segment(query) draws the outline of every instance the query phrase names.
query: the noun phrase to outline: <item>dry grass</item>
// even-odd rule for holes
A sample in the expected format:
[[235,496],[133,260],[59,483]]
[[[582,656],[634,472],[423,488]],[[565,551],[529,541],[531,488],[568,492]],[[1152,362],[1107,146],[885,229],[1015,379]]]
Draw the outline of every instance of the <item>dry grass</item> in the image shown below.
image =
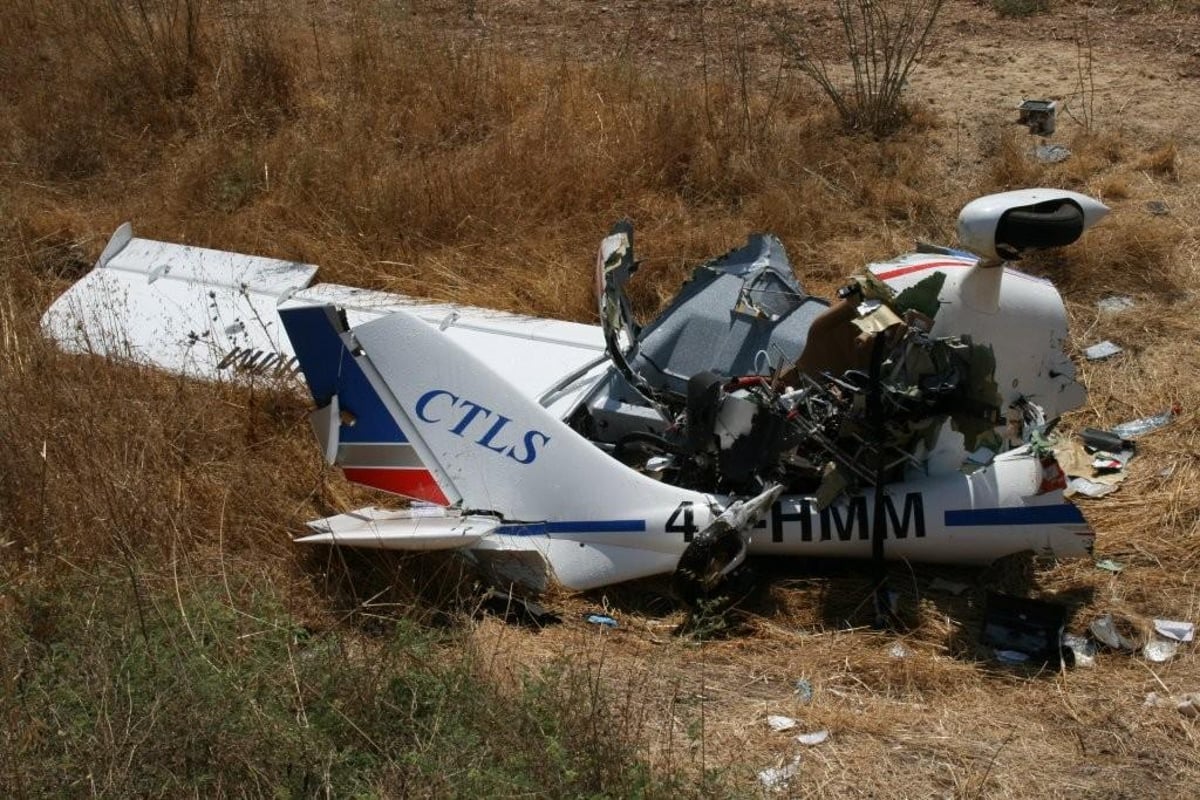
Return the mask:
[[[949,182],[929,152],[944,131],[930,112],[890,141],[848,139],[813,95],[792,80],[777,81],[777,61],[749,31],[741,49],[714,23],[699,40],[675,41],[680,60],[650,68],[617,48],[583,63],[568,52],[530,59],[451,5],[406,10],[358,2],[285,13],[268,0],[221,6],[165,0],[144,4],[154,21],[139,28],[126,3],[68,1],[0,7],[0,631],[6,699],[45,661],[28,653],[78,653],[99,685],[117,686],[142,624],[162,632],[161,674],[193,677],[205,658],[253,688],[263,673],[245,673],[259,619],[280,619],[338,647],[325,672],[301,667],[300,693],[311,698],[329,687],[367,736],[392,735],[385,708],[330,678],[338,662],[371,686],[412,661],[407,649],[379,658],[404,615],[452,638],[421,653],[429,664],[462,664],[512,704],[532,674],[558,717],[518,719],[555,729],[570,753],[595,742],[579,707],[695,794],[754,793],[754,773],[802,750],[763,723],[768,712],[796,716],[805,730],[830,729],[831,742],[806,750],[790,794],[815,797],[1186,796],[1198,775],[1194,721],[1140,704],[1145,694],[1196,690],[1200,673],[1192,650],[1164,667],[1106,654],[1094,670],[1042,675],[994,669],[975,659],[983,590],[998,588],[1071,598],[1076,631],[1100,610],[1195,620],[1200,429],[1195,280],[1199,263],[1193,138],[1144,142],[1106,128],[1068,140],[1075,157],[1057,166],[1031,161],[1027,136],[1001,134]],[[780,233],[806,286],[824,294],[864,261],[898,252],[914,237],[949,242],[954,210],[971,195],[1037,183],[1100,193],[1115,213],[1075,248],[1028,263],[1064,288],[1077,347],[1112,338],[1127,349],[1115,360],[1079,366],[1092,400],[1064,426],[1107,425],[1181,404],[1184,414],[1169,428],[1146,437],[1119,493],[1081,506],[1099,534],[1098,552],[1127,564],[1117,577],[1082,564],[965,571],[896,567],[893,581],[904,593],[906,659],[888,655],[896,637],[863,631],[867,577],[853,567],[778,570],[731,637],[702,644],[670,635],[682,615],[654,582],[556,602],[565,624],[539,632],[464,620],[471,594],[458,562],[296,551],[288,542],[306,520],[368,499],[319,464],[299,405],[261,388],[193,385],[135,368],[59,354],[37,334],[38,312],[96,256],[108,232],[129,217],[146,236],[316,262],[324,279],[589,320],[588,277],[594,245],[613,219],[629,214],[639,226],[638,310],[648,315],[666,300],[695,262],[738,243],[750,228]],[[54,730],[8,706],[0,774],[54,773]],[[66,738],[91,745],[72,752],[112,794],[138,786],[119,766],[144,751],[92,721]],[[455,793],[447,782],[415,788],[398,764],[379,760],[362,790],[386,795]],[[295,746],[299,704],[272,715],[228,718]],[[94,636],[110,586],[127,605],[104,649],[61,638]],[[274,770],[243,791],[314,793],[330,783],[288,783],[287,765],[264,759]],[[1135,311],[1101,317],[1094,301],[1114,292],[1135,297]],[[579,618],[606,602],[623,627],[605,634]],[[216,746],[207,756],[237,775],[261,750],[240,755]],[[928,591],[938,574],[973,585],[958,599]],[[152,706],[138,706],[161,754],[171,752]],[[585,782],[542,786],[547,793],[630,788]],[[120,694],[96,690],[94,698],[112,722]],[[816,697],[806,706],[792,692],[796,678],[811,680]],[[338,752],[374,752],[351,730]],[[307,765],[334,750],[288,749]],[[1150,215],[1146,201],[1165,200],[1169,215]],[[50,777],[24,794],[62,790]],[[238,791],[231,783],[196,783],[217,793]],[[56,695],[39,708],[75,708]],[[593,762],[556,761],[586,774]]]

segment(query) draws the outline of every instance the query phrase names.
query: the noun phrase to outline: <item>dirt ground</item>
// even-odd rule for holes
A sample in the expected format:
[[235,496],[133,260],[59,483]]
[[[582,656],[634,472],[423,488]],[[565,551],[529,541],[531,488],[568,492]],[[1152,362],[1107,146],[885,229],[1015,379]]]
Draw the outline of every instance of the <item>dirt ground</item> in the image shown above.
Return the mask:
[[[866,572],[759,565],[772,579],[768,596],[751,603],[741,630],[705,645],[670,635],[682,616],[656,614],[656,586],[641,586],[560,601],[565,623],[538,631],[485,623],[475,633],[482,647],[502,654],[499,663],[539,665],[565,654],[587,654],[613,685],[638,690],[663,749],[706,769],[733,770],[749,794],[761,791],[756,772],[799,763],[781,794],[799,797],[1191,797],[1200,774],[1195,722],[1173,710],[1143,706],[1148,692],[1171,695],[1200,688],[1200,665],[1191,646],[1164,666],[1116,653],[1100,654],[1096,667],[1043,673],[1006,669],[979,659],[974,645],[984,588],[1012,588],[1082,599],[1070,628],[1080,632],[1097,612],[1111,608],[1194,620],[1200,613],[1191,564],[1169,563],[1133,554],[1117,536],[1124,517],[1104,513],[1158,487],[1155,477],[1173,463],[1194,465],[1194,427],[1161,435],[1177,438],[1182,460],[1148,445],[1142,466],[1116,497],[1083,505],[1099,534],[1097,555],[1131,562],[1129,573],[1111,574],[1087,564],[1036,568],[1030,584],[999,571],[893,570],[917,624],[908,632],[887,634],[845,624],[865,620]],[[1124,197],[1105,197],[1116,215],[1145,215],[1144,203],[1161,199],[1192,238],[1176,256],[1192,276],[1197,270],[1195,235],[1200,217],[1200,194],[1195,188],[1200,82],[1200,26],[1195,9],[1163,7],[1130,16],[1128,7],[1056,4],[1050,14],[1002,19],[985,3],[949,3],[935,45],[912,80],[911,92],[937,110],[932,143],[949,185],[971,186],[984,157],[1023,99],[1055,99],[1061,108],[1055,141],[1070,144],[1086,125],[1151,149],[1171,140],[1178,148],[1179,179],[1169,180],[1146,170],[1132,170]],[[466,32],[499,39],[526,56],[588,59],[619,50],[664,72],[697,70],[696,39],[730,37],[741,12],[722,4],[525,2],[478,2]],[[760,81],[767,86],[780,69],[778,48],[763,25],[742,28]],[[1078,341],[1118,336],[1081,298],[1069,297]],[[1121,393],[1119,374],[1099,365],[1086,370],[1095,396]],[[929,582],[940,575],[967,582],[974,587],[961,599],[929,592]],[[1194,515],[1159,535],[1191,542],[1199,533]],[[586,624],[582,615],[605,608],[620,621],[616,631]],[[1168,591],[1152,597],[1134,573],[1145,569]],[[767,715],[793,716],[799,724],[790,732],[774,732]],[[829,740],[807,748],[794,735],[828,729]],[[1091,33],[1091,54],[1075,44],[1081,29]],[[798,680],[812,684],[811,702],[797,692]],[[1101,401],[1108,413],[1132,415],[1109,400]],[[1183,347],[1193,351],[1198,338],[1193,329]],[[1075,415],[1092,424],[1095,409]],[[814,12],[813,25],[833,24]]]

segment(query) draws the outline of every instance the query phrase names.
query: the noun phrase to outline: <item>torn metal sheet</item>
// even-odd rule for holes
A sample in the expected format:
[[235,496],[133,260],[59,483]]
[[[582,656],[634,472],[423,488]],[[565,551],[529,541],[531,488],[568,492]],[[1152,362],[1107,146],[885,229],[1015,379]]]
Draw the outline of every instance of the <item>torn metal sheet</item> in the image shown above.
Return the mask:
[[1163,619],[1153,619],[1153,625],[1156,633],[1162,637],[1180,642],[1190,642],[1194,640],[1195,628],[1194,623],[1182,621]]
[[1104,614],[1092,622],[1089,627],[1089,632],[1097,641],[1114,650],[1122,650],[1131,652],[1137,650],[1142,637],[1138,631],[1126,620],[1118,620],[1111,614]]
[[1135,439],[1140,436],[1170,424],[1183,410],[1177,405],[1158,414],[1119,424],[1111,428],[1114,434],[1125,439]]

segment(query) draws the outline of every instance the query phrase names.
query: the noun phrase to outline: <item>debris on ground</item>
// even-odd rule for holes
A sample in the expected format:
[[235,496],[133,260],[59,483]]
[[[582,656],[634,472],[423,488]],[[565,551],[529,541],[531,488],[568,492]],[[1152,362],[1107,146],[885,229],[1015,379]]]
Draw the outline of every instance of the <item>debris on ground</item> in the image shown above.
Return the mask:
[[507,621],[519,624],[530,624],[538,626],[545,626],[561,622],[561,618],[533,600],[491,587],[480,598],[479,607]]
[[617,620],[609,615],[593,613],[585,616],[585,621],[591,624],[609,628],[615,628],[619,627]]
[[1194,640],[1195,627],[1193,623],[1181,621],[1162,619],[1154,619],[1153,623],[1156,633],[1165,638],[1181,642],[1190,642]]
[[1068,611],[1065,605],[1048,601],[1028,599],[995,592],[988,592],[980,638],[980,643],[991,651],[999,661],[1010,664],[1044,664],[1056,666],[1062,661],[1062,643]]
[[1145,207],[1150,214],[1157,216],[1162,216],[1170,214],[1170,207],[1162,200],[1151,200],[1146,202]]
[[1115,574],[1119,573],[1124,570],[1125,565],[1112,559],[1102,559],[1096,562],[1095,566],[1099,569]]
[[1123,438],[1132,439],[1162,427],[1172,422],[1175,417],[1182,413],[1182,407],[1177,403],[1170,408],[1158,414],[1120,424],[1112,428],[1113,433]]
[[1063,162],[1070,157],[1071,153],[1070,149],[1063,145],[1059,144],[1037,145],[1034,150],[1034,155],[1036,160],[1042,163],[1050,164]]
[[817,731],[805,734],[801,734],[795,737],[796,741],[801,744],[807,746],[816,746],[826,741],[830,735],[828,730],[823,729]]
[[769,715],[767,718],[768,725],[776,732],[781,732],[793,729],[798,724],[796,720],[790,717],[779,715]]
[[1062,644],[1065,649],[1070,652],[1070,658],[1073,662],[1071,666],[1089,668],[1095,665],[1096,646],[1088,637],[1075,634],[1065,633],[1062,639]]
[[888,654],[891,658],[898,659],[903,659],[912,655],[912,651],[901,642],[896,642],[888,649]]
[[1149,661],[1156,663],[1164,663],[1170,660],[1177,654],[1180,644],[1176,641],[1161,639],[1155,639],[1146,643],[1142,650],[1143,656]]
[[781,791],[786,788],[791,778],[798,774],[801,757],[797,754],[788,764],[762,770],[758,774],[759,783],[768,791]]
[[1137,651],[1142,634],[1132,622],[1126,619],[1117,619],[1111,614],[1104,614],[1093,621],[1089,627],[1089,631],[1096,640],[1110,649],[1130,652]]
[[1053,447],[1055,460],[1069,480],[1065,496],[1070,497],[1079,494],[1092,498],[1099,498],[1115,492],[1126,476],[1125,467],[1135,454],[1134,443],[1126,441],[1126,437],[1115,432],[1102,431],[1090,428],[1083,431],[1078,439],[1059,440]]
[[1173,708],[1185,716],[1194,718],[1200,715],[1200,692],[1193,692],[1170,696],[1161,696],[1154,692],[1149,692],[1146,697],[1144,705],[1148,707],[1167,708]]
[[794,685],[794,693],[803,704],[810,704],[814,695],[814,689],[812,684],[808,679],[802,678],[796,681]]
[[1122,295],[1116,295],[1103,298],[1097,302],[1097,307],[1100,312],[1108,314],[1117,313],[1133,308],[1136,304],[1135,300],[1131,297]]
[[1085,358],[1090,361],[1097,361],[1106,359],[1123,352],[1123,348],[1108,340],[1105,340],[1086,348],[1084,351]]

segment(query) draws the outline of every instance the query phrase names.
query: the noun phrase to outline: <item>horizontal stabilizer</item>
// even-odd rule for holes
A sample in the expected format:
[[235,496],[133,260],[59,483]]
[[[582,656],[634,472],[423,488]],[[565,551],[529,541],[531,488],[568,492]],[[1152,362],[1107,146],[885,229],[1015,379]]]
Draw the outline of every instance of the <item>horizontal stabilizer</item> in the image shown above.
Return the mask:
[[365,548],[421,551],[444,550],[465,548],[476,544],[498,526],[498,521],[489,517],[469,515],[461,516],[440,508],[418,505],[406,510],[392,511],[369,507],[307,523],[316,533],[295,540],[300,543],[317,544],[323,543]]

